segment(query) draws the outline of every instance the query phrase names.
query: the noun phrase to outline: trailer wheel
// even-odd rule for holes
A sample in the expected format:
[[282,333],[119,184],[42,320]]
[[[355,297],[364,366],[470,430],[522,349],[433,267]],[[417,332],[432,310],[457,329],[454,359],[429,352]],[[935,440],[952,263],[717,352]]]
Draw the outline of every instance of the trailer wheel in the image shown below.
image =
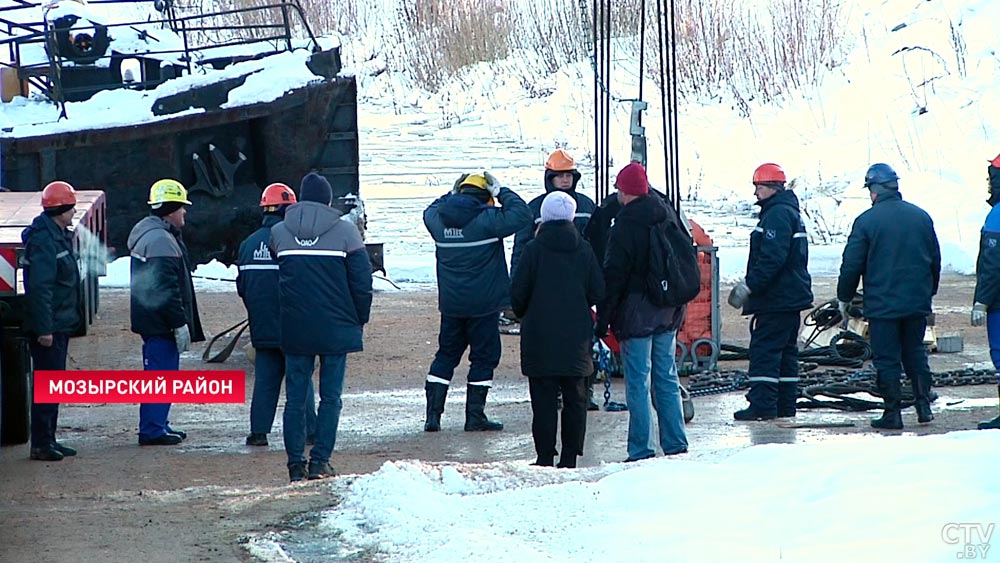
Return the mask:
[[30,434],[29,418],[32,401],[31,394],[31,369],[30,352],[27,339],[22,337],[8,337],[3,340],[3,349],[0,358],[2,365],[0,372],[0,401],[2,405],[0,428],[0,444],[5,445],[22,444],[28,441]]

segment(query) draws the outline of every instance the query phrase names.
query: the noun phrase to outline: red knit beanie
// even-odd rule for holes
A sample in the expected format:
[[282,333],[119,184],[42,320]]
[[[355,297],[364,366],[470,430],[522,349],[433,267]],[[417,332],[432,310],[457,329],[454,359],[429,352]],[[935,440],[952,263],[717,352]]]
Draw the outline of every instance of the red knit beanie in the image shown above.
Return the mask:
[[638,162],[633,161],[623,168],[618,174],[616,179],[615,186],[619,191],[625,194],[639,196],[643,196],[648,194],[648,183],[646,171],[642,165]]

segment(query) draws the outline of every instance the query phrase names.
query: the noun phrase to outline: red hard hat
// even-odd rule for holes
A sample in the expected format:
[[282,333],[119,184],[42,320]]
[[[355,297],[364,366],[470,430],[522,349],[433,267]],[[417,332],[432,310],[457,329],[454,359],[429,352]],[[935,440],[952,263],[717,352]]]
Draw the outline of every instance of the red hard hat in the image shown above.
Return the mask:
[[260,207],[266,207],[293,204],[297,202],[296,197],[292,189],[284,183],[272,183],[265,188],[262,194],[260,203]]
[[75,205],[77,201],[74,188],[66,182],[60,181],[54,181],[45,186],[42,192],[41,201],[42,208],[52,208],[67,205]]
[[766,163],[761,165],[754,171],[753,178],[753,184],[766,183],[786,183],[786,175],[780,166],[774,163]]
[[998,156],[987,162],[990,162],[990,165],[996,168],[1000,168],[1000,155],[998,155]]
[[545,169],[556,171],[570,171],[575,170],[575,161],[564,149],[558,149],[550,154],[545,165]]

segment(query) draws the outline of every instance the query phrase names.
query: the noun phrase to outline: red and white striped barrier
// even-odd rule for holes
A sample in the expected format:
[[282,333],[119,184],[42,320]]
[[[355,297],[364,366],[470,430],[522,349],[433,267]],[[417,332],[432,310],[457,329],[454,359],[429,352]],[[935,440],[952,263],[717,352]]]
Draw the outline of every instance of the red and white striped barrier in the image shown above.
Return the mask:
[[16,285],[16,250],[8,248],[0,249],[0,292],[14,292]]

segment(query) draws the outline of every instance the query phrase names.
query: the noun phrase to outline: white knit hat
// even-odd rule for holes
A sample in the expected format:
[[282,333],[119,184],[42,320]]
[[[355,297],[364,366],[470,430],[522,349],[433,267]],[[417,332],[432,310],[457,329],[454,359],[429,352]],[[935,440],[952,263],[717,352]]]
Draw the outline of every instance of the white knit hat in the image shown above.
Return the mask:
[[576,201],[572,196],[563,191],[556,190],[550,193],[544,198],[541,207],[541,218],[542,222],[565,220],[573,221],[576,210]]

